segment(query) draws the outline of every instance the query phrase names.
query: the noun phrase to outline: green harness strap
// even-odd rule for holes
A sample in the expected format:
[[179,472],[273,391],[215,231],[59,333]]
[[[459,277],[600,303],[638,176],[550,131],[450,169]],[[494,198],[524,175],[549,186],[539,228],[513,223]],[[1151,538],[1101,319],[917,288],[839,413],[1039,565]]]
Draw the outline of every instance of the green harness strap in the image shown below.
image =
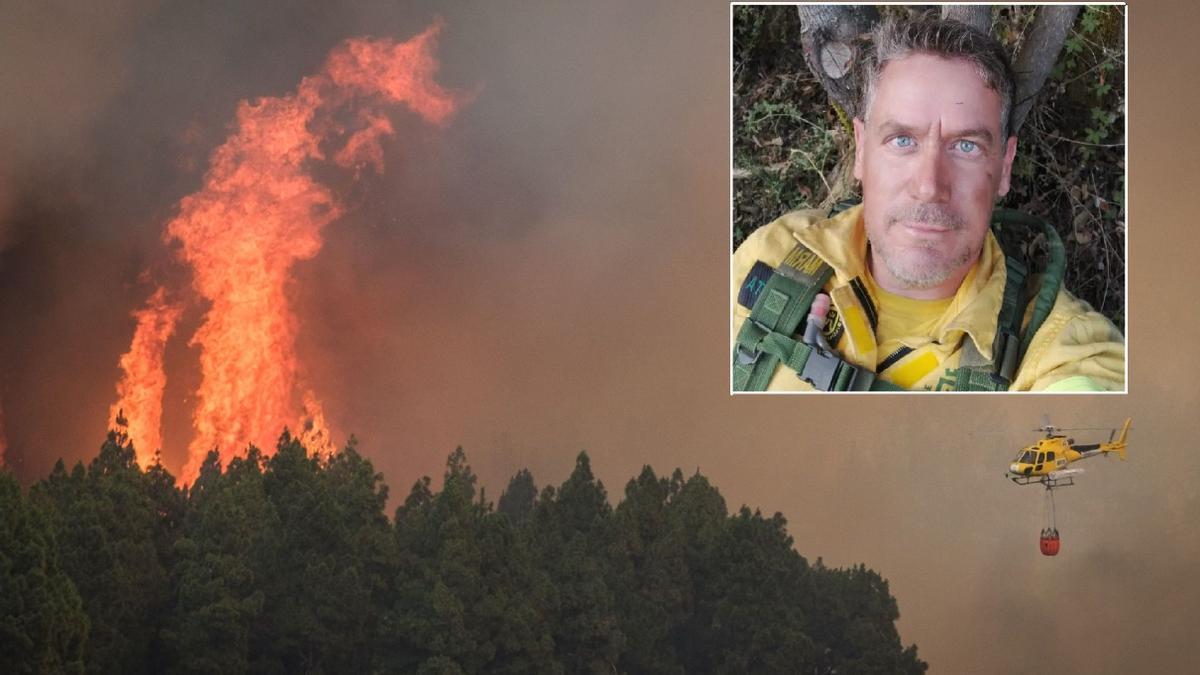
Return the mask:
[[950,371],[956,373],[955,391],[1005,391],[1010,385],[1019,362],[1021,313],[1019,303],[1027,271],[1025,265],[1014,257],[1005,254],[1006,274],[1005,286],[1000,310],[998,314],[996,333],[992,347],[993,359],[987,359],[980,353],[970,336],[963,336],[958,368]]
[[[806,274],[783,263],[776,268],[756,300],[750,315],[739,332],[733,358],[733,387],[735,391],[764,391],[779,361],[784,361],[790,364],[807,358],[807,353],[796,350],[790,337],[807,314],[814,298],[832,274],[832,268],[822,262],[812,274]],[[787,258],[792,258],[807,252],[807,248],[799,244]]]
[[998,209],[995,218],[1001,224],[1011,223],[1029,227],[1040,226],[1045,237],[1048,251],[1047,267],[1043,270],[1040,286],[1034,298],[1034,308],[1029,325],[1022,337],[1019,356],[1023,358],[1037,332],[1052,310],[1064,278],[1066,266],[1065,248],[1055,228],[1046,220],[1009,209]]
[[[873,372],[846,362],[839,357],[791,337],[806,316],[814,298],[832,275],[832,269],[821,260],[815,271],[807,273],[785,263],[777,267],[755,302],[751,314],[739,331],[733,356],[733,390],[738,391],[764,391],[779,363],[784,363],[802,379],[825,391],[907,391],[899,386],[878,378]],[[1041,226],[1049,251],[1049,261],[1034,300],[1034,308],[1029,325],[1022,332],[1024,284],[1028,268],[1017,255],[1005,252],[1006,280],[991,360],[984,358],[970,338],[964,338],[959,367],[947,372],[956,374],[955,391],[1005,391],[1010,386],[1017,367],[1036,333],[1053,307],[1065,269],[1065,253],[1057,232],[1045,220],[1008,209],[997,209],[993,215],[997,239],[1002,242],[1000,230],[1004,225]],[[807,257],[816,259],[803,245],[798,244],[786,260]]]
[[[761,325],[748,320],[738,335],[739,348],[735,353],[734,368],[735,378],[739,377],[739,368],[753,369],[751,375],[743,377],[745,384],[738,388],[739,381],[735,381],[735,391],[762,391],[776,368],[774,364],[782,363],[795,372],[797,376],[813,385],[815,389],[826,391],[904,391],[901,387],[877,378],[874,372],[845,361],[834,353],[825,351],[780,333],[767,330]],[[754,383],[753,377],[764,371],[766,379],[758,389],[751,389],[749,385]],[[759,352],[752,352],[741,347],[743,342],[756,344]],[[769,371],[764,364],[771,364]]]
[[1061,284],[1065,268],[1065,251],[1056,230],[1046,220],[1009,209],[996,209],[993,215],[993,224],[997,240],[1003,243],[1003,226],[1041,227],[1050,255],[1034,300],[1034,307],[1030,322],[1023,332],[1021,328],[1025,305],[1024,283],[1029,270],[1015,251],[1005,251],[1006,280],[1002,304],[998,317],[996,335],[993,345],[993,357],[990,361],[982,356],[970,338],[964,338],[959,367],[949,372],[956,373],[955,391],[1006,391],[1011,384],[1017,368],[1038,330],[1052,309]]
[[[900,391],[900,387],[876,378],[873,372],[845,361],[833,353],[826,352],[792,337],[808,313],[814,299],[832,275],[833,269],[798,243],[782,264],[777,267],[754,303],[750,316],[743,324],[738,334],[733,359],[733,390],[738,391],[764,391],[780,362],[817,389],[827,391]],[[812,263],[808,272],[789,265],[789,260],[806,260]]]

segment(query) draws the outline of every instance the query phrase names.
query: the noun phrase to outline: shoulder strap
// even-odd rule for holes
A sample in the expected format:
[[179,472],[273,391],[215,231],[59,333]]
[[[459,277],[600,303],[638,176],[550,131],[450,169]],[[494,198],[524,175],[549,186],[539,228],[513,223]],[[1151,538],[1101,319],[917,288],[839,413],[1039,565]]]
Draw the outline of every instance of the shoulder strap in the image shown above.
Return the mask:
[[1021,340],[1019,356],[1023,358],[1037,332],[1053,308],[1065,274],[1066,263],[1064,246],[1055,228],[1045,219],[1021,213],[1015,210],[999,209],[1000,222],[1010,222],[1019,223],[1028,227],[1040,226],[1046,242],[1048,253],[1047,265],[1042,272],[1041,283],[1033,299],[1034,305],[1032,316]]
[[[1065,255],[1061,241],[1055,229],[1046,220],[1009,209],[996,209],[993,215],[993,229],[1004,251],[1006,268],[1006,280],[1002,304],[997,321],[997,327],[992,360],[984,358],[969,338],[964,338],[955,389],[959,391],[1005,391],[1010,386],[1018,366],[1037,331],[1051,311],[1061,283],[1065,266]],[[1028,270],[1019,252],[1004,246],[1007,236],[1005,226],[1041,227],[1049,252],[1049,262],[1042,274],[1040,286],[1033,297],[1034,307],[1030,322],[1022,332],[1024,311],[1029,299],[1024,292],[1024,284]]]
[[764,391],[777,367],[782,363],[819,391],[901,391],[900,387],[875,377],[875,373],[845,361],[835,354],[823,351],[792,337],[810,310],[813,300],[832,275],[832,268],[802,244],[798,244],[774,271],[756,300],[750,316],[743,324],[737,335],[732,367],[733,390],[738,391]]
[[[832,275],[832,268],[802,244],[797,243],[781,264],[777,266],[755,302],[750,316],[744,323],[737,337],[733,359],[733,387],[735,391],[764,391],[780,360],[789,360],[790,352],[786,355],[780,350],[794,351],[796,346],[777,341],[780,337],[789,342],[797,342],[790,338],[807,314],[814,298]],[[773,344],[765,344],[774,336]]]

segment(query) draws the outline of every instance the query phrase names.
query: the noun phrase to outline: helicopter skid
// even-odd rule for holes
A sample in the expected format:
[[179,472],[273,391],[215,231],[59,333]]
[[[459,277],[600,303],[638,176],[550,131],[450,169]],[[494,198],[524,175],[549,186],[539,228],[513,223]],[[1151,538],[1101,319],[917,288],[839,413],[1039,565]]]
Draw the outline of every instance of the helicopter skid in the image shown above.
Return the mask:
[[1011,477],[1012,481],[1019,485],[1038,484],[1042,484],[1048,489],[1070,486],[1074,485],[1074,475],[1043,475],[1041,476],[1015,476]]

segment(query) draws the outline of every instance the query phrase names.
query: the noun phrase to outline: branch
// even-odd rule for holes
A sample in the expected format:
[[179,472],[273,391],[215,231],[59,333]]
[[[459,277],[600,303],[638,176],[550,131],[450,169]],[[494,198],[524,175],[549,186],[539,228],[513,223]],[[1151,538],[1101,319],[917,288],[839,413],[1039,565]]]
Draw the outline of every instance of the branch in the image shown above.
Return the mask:
[[1124,142],[1108,144],[1089,143],[1089,142],[1075,140],[1047,132],[1040,132],[1043,136],[1054,139],[1085,146],[1104,148],[1122,147],[1126,144]]

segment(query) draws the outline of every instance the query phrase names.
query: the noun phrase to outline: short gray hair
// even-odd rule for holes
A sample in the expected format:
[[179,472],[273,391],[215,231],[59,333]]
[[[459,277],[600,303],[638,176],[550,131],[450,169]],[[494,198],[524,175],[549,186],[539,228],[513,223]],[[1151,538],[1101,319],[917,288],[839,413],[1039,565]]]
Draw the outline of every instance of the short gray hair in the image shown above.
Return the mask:
[[962,59],[971,63],[987,86],[999,94],[1001,101],[1001,132],[1006,139],[1012,132],[1009,127],[1015,89],[1015,80],[1008,55],[1003,47],[988,35],[970,26],[954,20],[929,18],[901,19],[890,17],[880,23],[873,32],[871,42],[865,53],[862,65],[862,78],[861,115],[865,122],[873,98],[879,77],[887,62],[916,53],[925,53],[948,58]]

